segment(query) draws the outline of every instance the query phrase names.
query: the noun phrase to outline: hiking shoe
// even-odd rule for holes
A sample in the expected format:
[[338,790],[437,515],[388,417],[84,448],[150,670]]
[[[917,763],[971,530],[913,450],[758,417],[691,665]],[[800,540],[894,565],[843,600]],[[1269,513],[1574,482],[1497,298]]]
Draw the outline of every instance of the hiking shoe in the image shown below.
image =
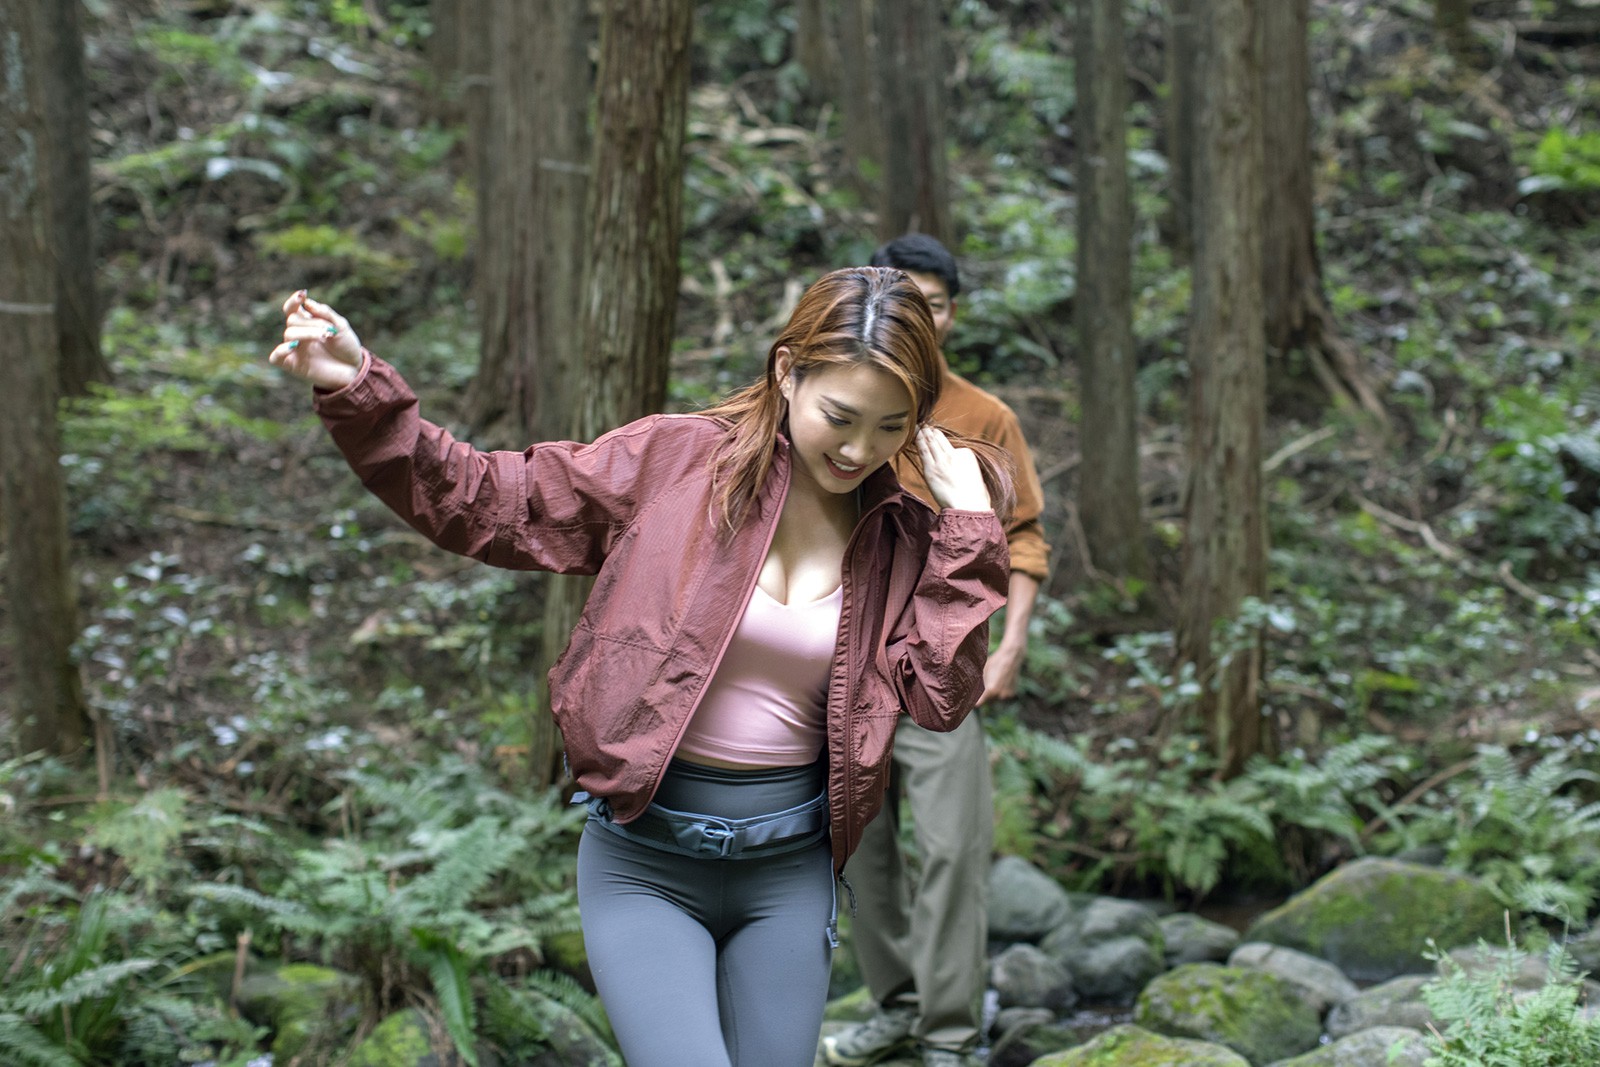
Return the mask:
[[915,1009],[910,1007],[894,1007],[880,1010],[867,1020],[837,1034],[824,1038],[823,1047],[825,1062],[833,1067],[866,1067],[909,1045],[911,1031],[915,1016]]
[[924,1048],[922,1054],[922,1062],[925,1067],[982,1067],[983,1061],[975,1056],[938,1048]]

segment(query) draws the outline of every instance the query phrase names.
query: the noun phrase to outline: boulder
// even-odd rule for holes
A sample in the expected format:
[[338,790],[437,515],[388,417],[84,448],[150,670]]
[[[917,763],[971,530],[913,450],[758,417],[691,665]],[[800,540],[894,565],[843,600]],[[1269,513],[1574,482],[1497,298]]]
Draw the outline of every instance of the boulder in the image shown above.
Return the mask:
[[1246,931],[1246,940],[1271,942],[1329,960],[1355,981],[1384,981],[1400,974],[1428,972],[1431,965],[1423,956],[1430,938],[1444,950],[1490,938],[1502,927],[1502,905],[1480,880],[1454,871],[1370,857],[1346,864],[1259,919]]
[[1379,1027],[1356,1033],[1310,1053],[1278,1062],[1269,1067],[1424,1067],[1431,1055],[1425,1035],[1417,1030],[1401,1027]]
[[1227,959],[1230,966],[1255,968],[1277,975],[1295,986],[1309,1005],[1318,1013],[1319,1018],[1332,1007],[1359,994],[1359,988],[1331,963],[1299,951],[1263,942],[1248,942],[1239,946]]
[[1220,962],[1228,959],[1229,954],[1240,944],[1241,935],[1231,927],[1185,912],[1179,912],[1162,917],[1158,920],[1164,948],[1165,961],[1169,967],[1196,962]]
[[1068,919],[1074,909],[1067,891],[1051,877],[1018,856],[1003,856],[993,863],[990,874],[987,911],[989,935],[992,939],[1010,942],[1036,942],[1052,929]]
[[1058,1013],[1071,1007],[1078,999],[1073,987],[1072,976],[1063,966],[1035,946],[1019,943],[1010,946],[995,957],[990,963],[990,984],[996,991],[1002,1008],[1018,1007],[1044,1008]]
[[1080,948],[1075,954],[1064,957],[1054,956],[1071,975],[1074,987],[1081,997],[1116,1004],[1130,1004],[1146,984],[1166,969],[1159,949],[1139,937],[1125,936]]
[[1425,1031],[1433,1020],[1431,1011],[1421,998],[1421,989],[1431,979],[1427,976],[1409,975],[1399,977],[1364,990],[1333,1008],[1325,1019],[1325,1026],[1330,1038],[1339,1039],[1363,1030],[1381,1026],[1405,1027]]
[[1203,1041],[1166,1037],[1132,1025],[1123,1024],[1108,1030],[1083,1046],[1044,1056],[1034,1062],[1033,1067],[1251,1067],[1250,1061],[1228,1048]]
[[1264,971],[1202,963],[1183,965],[1156,978],[1147,985],[1136,1001],[1134,1023],[1155,1033],[1200,1040],[1229,1047],[1257,1064],[1291,1057],[1315,1049],[1323,1032],[1318,1015],[1290,982]]

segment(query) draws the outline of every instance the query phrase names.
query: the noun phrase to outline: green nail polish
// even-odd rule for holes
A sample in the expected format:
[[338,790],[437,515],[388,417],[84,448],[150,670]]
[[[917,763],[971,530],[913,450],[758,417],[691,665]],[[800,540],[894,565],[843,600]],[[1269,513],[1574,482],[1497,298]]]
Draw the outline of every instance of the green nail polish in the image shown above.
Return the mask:
[[298,339],[293,341],[289,342],[287,347],[291,350],[297,348],[299,343]]

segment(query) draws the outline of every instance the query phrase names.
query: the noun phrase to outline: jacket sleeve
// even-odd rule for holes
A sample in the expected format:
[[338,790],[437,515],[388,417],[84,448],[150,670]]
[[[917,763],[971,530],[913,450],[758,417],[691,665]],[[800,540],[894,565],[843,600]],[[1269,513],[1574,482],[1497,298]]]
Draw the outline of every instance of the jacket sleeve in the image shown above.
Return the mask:
[[956,728],[976,704],[984,689],[983,672],[988,652],[990,616],[1006,603],[1010,565],[1005,533],[993,512],[942,510],[934,520],[924,562],[904,610],[891,631],[886,649],[902,709],[920,726],[941,732]]
[[653,453],[661,451],[653,432],[655,417],[634,422],[588,445],[565,442],[538,443],[523,451],[480,451],[420,416],[416,395],[393,368],[369,354],[355,382],[335,392],[318,391],[314,407],[361,482],[410,525],[443,549],[501,567],[590,574],[597,572],[608,551],[636,514],[638,490]]

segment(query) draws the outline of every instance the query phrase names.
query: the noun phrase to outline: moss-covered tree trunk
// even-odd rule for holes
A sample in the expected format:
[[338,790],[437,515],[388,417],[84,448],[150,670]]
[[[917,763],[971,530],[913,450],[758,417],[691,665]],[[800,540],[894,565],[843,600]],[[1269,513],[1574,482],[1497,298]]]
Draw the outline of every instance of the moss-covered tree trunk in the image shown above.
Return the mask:
[[[682,186],[687,112],[692,5],[690,0],[604,0],[601,6],[600,58],[596,84],[597,107],[589,219],[588,261],[581,300],[581,362],[568,381],[571,420],[565,437],[583,441],[664,407],[676,317],[682,225]],[[547,663],[565,646],[592,583],[587,578],[561,577],[552,581],[544,618]]]
[[0,259],[0,507],[4,508],[5,590],[14,668],[6,708],[18,751],[70,755],[81,750],[91,730],[79,671],[71,651],[77,635],[76,606],[71,577],[56,412],[59,391],[56,274],[50,265],[52,169],[45,66],[51,55],[44,6],[31,0],[0,0]]
[[1267,541],[1262,472],[1265,407],[1265,355],[1261,285],[1263,143],[1254,0],[1213,0],[1200,26],[1198,62],[1207,75],[1197,102],[1198,125],[1195,146],[1195,241],[1191,319],[1187,347],[1192,389],[1185,510],[1186,527],[1177,640],[1180,663],[1192,664],[1204,684],[1197,708],[1223,773],[1236,774],[1248,757],[1271,747],[1261,714],[1262,644],[1259,632],[1245,632],[1223,649],[1213,643],[1219,628],[1237,620],[1243,600],[1265,593]]
[[936,0],[898,0],[876,5],[878,54],[873,65],[880,80],[879,96],[884,117],[883,176],[879,188],[878,237],[887,240],[911,231],[926,233],[949,245],[954,245],[948,184],[944,80],[946,72],[943,5]]
[[1074,304],[1079,346],[1083,458],[1079,483],[1079,509],[1091,565],[1098,571],[1120,578],[1146,578],[1147,567],[1139,490],[1137,411],[1131,294],[1131,213],[1126,161],[1126,89],[1124,0],[1078,0],[1075,36],[1077,100],[1076,137],[1076,175],[1078,194],[1077,292]]
[[56,275],[56,323],[60,347],[59,382],[64,396],[84,395],[90,383],[107,380],[110,376],[101,345],[90,168],[89,87],[86,72],[79,0],[56,0],[43,6],[48,60],[41,66],[46,78],[47,127],[51,140],[51,193],[54,240],[50,243]]

